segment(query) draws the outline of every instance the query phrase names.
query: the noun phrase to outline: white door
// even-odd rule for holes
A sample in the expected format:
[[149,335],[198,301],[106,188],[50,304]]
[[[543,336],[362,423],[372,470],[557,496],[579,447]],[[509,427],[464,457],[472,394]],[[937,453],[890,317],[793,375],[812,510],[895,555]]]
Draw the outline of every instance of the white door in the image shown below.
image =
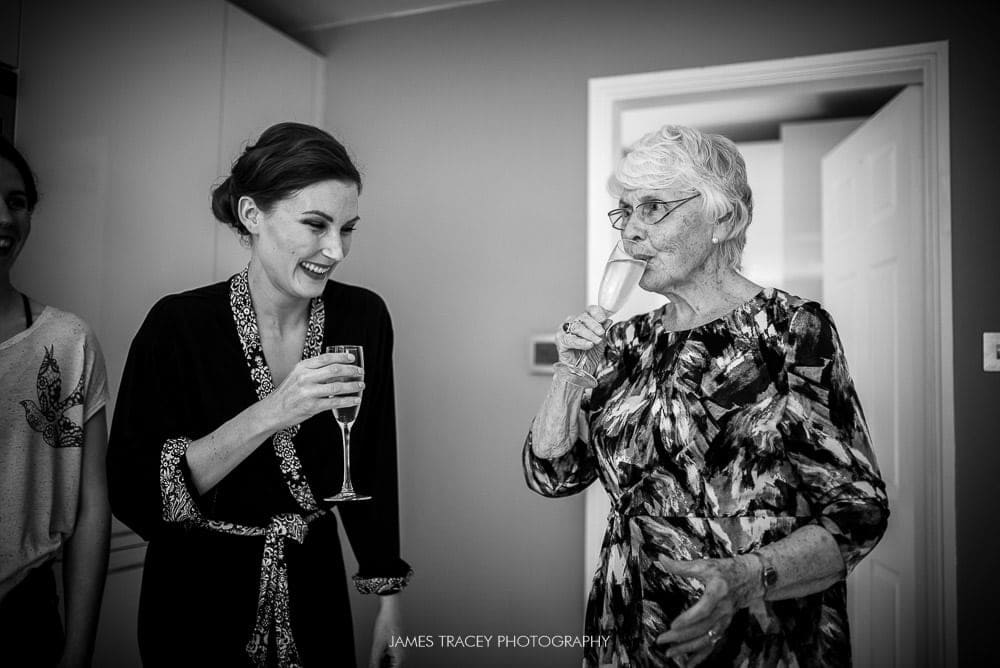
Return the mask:
[[826,155],[822,162],[823,204],[823,300],[838,326],[850,367],[869,425],[880,469],[886,484],[891,513],[888,529],[879,546],[856,568],[849,580],[849,610],[855,666],[884,668],[926,665],[928,657],[922,646],[927,634],[926,607],[920,593],[922,528],[916,525],[924,473],[922,412],[925,383],[923,313],[924,233],[921,179],[923,154],[921,126],[921,87],[911,85]]

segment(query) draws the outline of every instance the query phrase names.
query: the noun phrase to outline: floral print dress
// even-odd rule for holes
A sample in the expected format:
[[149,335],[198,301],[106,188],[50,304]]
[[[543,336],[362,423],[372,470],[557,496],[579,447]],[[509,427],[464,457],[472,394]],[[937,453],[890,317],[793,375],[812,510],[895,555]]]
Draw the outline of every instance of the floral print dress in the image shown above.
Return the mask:
[[[776,289],[766,289],[728,315],[689,331],[666,331],[660,309],[615,325],[609,331],[598,386],[583,398],[591,435],[560,458],[542,459],[532,453],[530,432],[522,454],[528,487],[545,496],[558,497],[578,493],[599,477],[610,497],[612,507],[586,614],[587,634],[610,636],[608,646],[586,650],[584,666],[658,667],[676,665],[655,642],[676,616],[698,599],[702,589],[696,581],[672,575],[662,567],[660,559],[722,558],[747,553],[780,539],[811,523],[827,528],[837,542],[848,572],[876,545],[885,530],[889,510],[865,420],[832,319],[817,303],[803,300]],[[766,602],[762,609],[739,611],[704,665],[716,666],[850,666],[850,653],[845,580],[824,591],[799,598]]]

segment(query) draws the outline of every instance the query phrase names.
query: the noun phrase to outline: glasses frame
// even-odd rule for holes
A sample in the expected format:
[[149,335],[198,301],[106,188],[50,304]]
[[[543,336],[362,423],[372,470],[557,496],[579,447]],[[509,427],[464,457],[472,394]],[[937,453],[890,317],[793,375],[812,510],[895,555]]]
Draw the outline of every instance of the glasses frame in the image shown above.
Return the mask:
[[676,200],[649,200],[640,203],[634,207],[622,207],[611,210],[607,214],[613,228],[617,230],[624,230],[636,209],[649,204],[657,204],[676,205],[671,208],[661,217],[655,221],[643,224],[654,225],[658,224],[685,203],[701,196],[700,192],[689,197]]

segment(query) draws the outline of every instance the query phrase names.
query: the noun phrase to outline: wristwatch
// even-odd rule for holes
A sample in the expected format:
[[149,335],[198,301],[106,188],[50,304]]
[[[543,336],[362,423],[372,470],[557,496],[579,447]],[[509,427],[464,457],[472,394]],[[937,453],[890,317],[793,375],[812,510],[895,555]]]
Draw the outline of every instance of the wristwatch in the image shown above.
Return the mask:
[[761,586],[765,596],[769,593],[772,588],[776,586],[778,579],[778,574],[768,558],[762,553],[754,550],[753,554],[757,556],[761,563]]

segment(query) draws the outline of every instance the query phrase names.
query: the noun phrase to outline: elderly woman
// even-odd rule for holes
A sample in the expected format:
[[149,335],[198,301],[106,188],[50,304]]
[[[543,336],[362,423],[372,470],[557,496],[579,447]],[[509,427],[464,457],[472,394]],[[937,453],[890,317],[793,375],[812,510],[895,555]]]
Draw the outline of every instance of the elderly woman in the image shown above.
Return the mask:
[[577,494],[599,477],[611,498],[612,508],[586,615],[588,634],[611,636],[608,646],[587,650],[587,666],[841,666],[850,664],[845,577],[883,535],[889,511],[866,425],[833,322],[819,304],[755,284],[737,271],[753,207],[743,159],[729,139],[669,125],[640,140],[618,164],[612,183],[620,204],[609,216],[636,256],[648,261],[639,285],[670,300],[661,308],[605,329],[607,314],[597,305],[565,321],[556,339],[561,360],[572,365],[595,346],[604,349],[595,370],[599,385],[588,392],[574,385],[574,375],[558,372],[531,427],[522,456],[528,486],[547,497]]
[[[370,657],[371,666],[398,665],[400,652],[389,641],[401,632],[398,593],[411,576],[409,566],[399,558],[395,416],[391,365],[393,332],[386,304],[372,291],[330,280],[331,273],[346,258],[359,225],[358,204],[361,177],[341,144],[325,132],[307,125],[284,123],[270,128],[234,163],[231,174],[213,193],[213,213],[247,240],[252,251],[249,266],[226,281],[163,298],[153,307],[132,343],[114,416],[108,458],[113,513],[149,541],[140,602],[139,641],[144,666],[355,666],[349,599],[336,519],[324,499],[340,489],[344,465],[332,409],[362,405],[354,426],[353,477],[359,491],[374,498],[342,505],[337,509],[360,566],[354,581],[360,591],[381,595]],[[360,344],[366,356],[364,373],[351,355],[323,352],[325,345]]]

